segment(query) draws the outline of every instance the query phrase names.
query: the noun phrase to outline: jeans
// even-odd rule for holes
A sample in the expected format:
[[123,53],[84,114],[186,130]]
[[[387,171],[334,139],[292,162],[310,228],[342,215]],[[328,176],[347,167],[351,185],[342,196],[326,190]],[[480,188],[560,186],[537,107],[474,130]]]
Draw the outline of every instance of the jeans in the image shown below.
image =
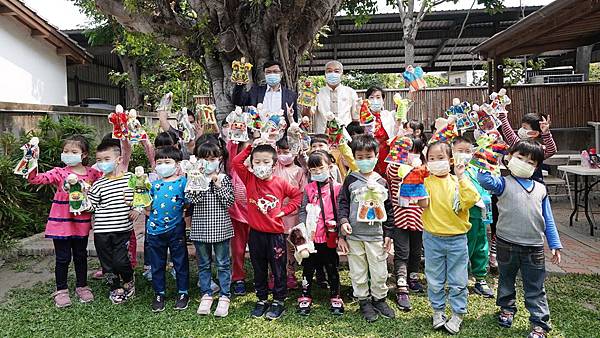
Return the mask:
[[61,290],[68,289],[68,271],[71,260],[73,260],[76,277],[76,287],[82,287],[87,286],[87,254],[88,236],[81,238],[53,239],[56,258],[55,259],[55,269],[56,289]]
[[101,264],[103,273],[106,275],[106,279],[111,290],[115,290],[121,288],[121,281],[127,283],[133,281],[133,270],[130,259],[128,249],[131,236],[131,231],[126,232],[112,233],[98,233],[94,234],[94,242],[99,260]]
[[421,258],[422,246],[422,232],[403,229],[395,228],[393,232],[394,256],[394,272],[396,280],[396,285],[399,287],[408,287],[408,280],[409,274],[418,273]]
[[326,243],[314,243],[316,252],[310,254],[308,258],[303,259],[302,263],[303,269],[302,296],[312,297],[312,291],[313,277],[318,266],[322,269],[323,265],[327,272],[327,276],[329,283],[331,297],[339,296],[340,287],[338,265],[339,267],[339,257],[335,248],[329,248]]
[[517,310],[516,303],[515,279],[520,269],[524,290],[525,306],[530,314],[530,322],[535,326],[539,326],[549,332],[551,328],[549,323],[550,315],[544,284],[546,274],[545,265],[545,259],[543,247],[536,247],[522,246],[506,242],[497,237],[497,255],[499,275],[497,298],[496,304],[503,310],[508,311],[514,314]]
[[214,249],[215,257],[215,262],[220,289],[220,296],[231,298],[230,288],[231,279],[230,240],[228,239],[224,241],[216,243],[203,243],[198,241],[194,241],[198,263],[198,272],[201,295],[212,295],[211,282],[212,275],[211,268],[211,264],[213,260],[212,254]]
[[284,301],[287,295],[286,274],[286,261],[287,259],[285,238],[285,234],[267,233],[251,229],[249,235],[249,241],[250,257],[254,273],[254,281],[257,298],[260,300],[267,300],[269,291],[267,279],[268,273],[268,267],[270,267],[274,278],[273,299],[279,301]]
[[152,284],[156,294],[164,294],[166,289],[166,283],[165,274],[167,262],[167,251],[170,251],[172,260],[176,274],[176,282],[179,293],[187,293],[189,286],[189,271],[188,254],[185,237],[185,227],[183,223],[165,233],[156,235],[148,234],[147,237],[152,276]]
[[449,302],[453,313],[464,314],[467,312],[467,300],[468,292],[467,288],[468,278],[468,260],[467,237],[465,234],[452,236],[437,236],[425,231],[423,234],[423,240],[425,251],[425,272],[428,285],[427,291],[429,300],[434,311],[444,311],[446,307],[446,300],[445,285],[447,284],[449,290],[448,295]]

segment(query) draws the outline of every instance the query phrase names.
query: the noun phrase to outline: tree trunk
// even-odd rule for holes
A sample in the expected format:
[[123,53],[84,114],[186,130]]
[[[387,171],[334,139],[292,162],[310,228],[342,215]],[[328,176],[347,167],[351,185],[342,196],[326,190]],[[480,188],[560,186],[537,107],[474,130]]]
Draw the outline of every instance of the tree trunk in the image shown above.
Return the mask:
[[415,48],[415,40],[408,37],[403,39],[404,43],[404,51],[405,63],[404,61],[405,68],[410,65],[413,65],[415,62],[415,54],[414,56]]
[[128,75],[129,80],[126,85],[126,106],[132,108],[138,108],[141,104],[141,98],[139,78],[139,70],[136,59],[126,55],[118,55],[121,65],[123,69]]

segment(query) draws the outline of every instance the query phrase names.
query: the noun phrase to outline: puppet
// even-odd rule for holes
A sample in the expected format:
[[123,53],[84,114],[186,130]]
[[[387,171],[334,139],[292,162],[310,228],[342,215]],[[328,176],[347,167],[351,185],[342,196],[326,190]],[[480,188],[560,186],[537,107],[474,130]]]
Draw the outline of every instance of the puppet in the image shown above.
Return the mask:
[[152,205],[152,198],[150,194],[151,183],[148,178],[148,175],[144,172],[144,168],[141,166],[137,166],[134,171],[134,175],[131,175],[128,183],[128,187],[133,190],[133,198],[132,207],[137,210],[142,210]]
[[115,106],[115,112],[109,114],[108,117],[109,123],[111,123],[113,127],[112,138],[122,140],[128,139],[129,135],[128,128],[128,115],[124,111],[123,107],[120,105]]
[[410,64],[402,74],[403,77],[409,88],[409,92],[415,92],[419,90],[424,89],[427,87],[426,83],[423,77],[424,75],[423,71],[421,67],[414,67]]
[[238,84],[247,84],[249,81],[249,73],[253,66],[251,63],[247,63],[244,57],[239,60],[240,61],[236,60],[232,62],[232,68],[231,81]]
[[137,112],[134,108],[128,111],[127,116],[128,117],[127,124],[128,133],[129,133],[128,137],[131,143],[135,144],[143,140],[147,140],[148,138],[147,134],[143,128],[141,124],[137,118]]
[[69,212],[75,215],[79,215],[84,212],[90,209],[91,205],[88,199],[87,195],[90,185],[83,180],[79,180],[76,174],[70,173],[63,184],[63,188],[68,194]]
[[318,93],[318,89],[314,85],[310,79],[307,79],[303,81],[298,102],[299,105],[310,108],[311,107],[315,107],[317,104],[316,98]]
[[39,151],[39,137],[32,137],[29,142],[25,144],[20,148],[23,152],[23,156],[15,168],[13,173],[26,177],[34,170],[38,167]]
[[375,222],[383,222],[387,220],[387,216],[384,204],[388,195],[387,189],[377,182],[369,181],[366,186],[360,189],[355,192],[355,200],[358,204],[357,222],[366,222],[371,224]]
[[210,186],[210,180],[205,174],[206,160],[202,159],[198,159],[193,155],[191,155],[189,160],[183,160],[180,165],[183,172],[187,174],[187,183],[185,188],[185,192],[194,192],[207,191]]
[[251,120],[250,114],[242,111],[241,107],[238,107],[227,116],[226,121],[230,124],[229,139],[236,143],[242,142],[246,142],[249,140],[248,131],[248,127]]
[[182,138],[185,143],[187,143],[196,139],[195,129],[191,122],[189,121],[188,116],[188,112],[187,107],[183,107],[178,113],[177,120],[178,130],[182,131]]

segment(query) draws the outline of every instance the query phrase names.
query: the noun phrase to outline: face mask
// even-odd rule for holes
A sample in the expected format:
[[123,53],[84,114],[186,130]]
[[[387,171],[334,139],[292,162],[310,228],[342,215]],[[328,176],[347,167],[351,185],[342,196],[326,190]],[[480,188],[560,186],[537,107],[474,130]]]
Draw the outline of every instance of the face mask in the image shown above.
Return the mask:
[[470,162],[472,158],[472,154],[468,153],[455,152],[457,153],[453,153],[453,156],[455,164],[462,164],[466,165]]
[[534,131],[523,128],[520,128],[517,133],[518,137],[522,140],[524,140],[532,138],[531,134],[530,136],[529,133]]
[[82,162],[81,154],[77,154],[61,153],[61,161],[67,165],[68,166],[75,166]]
[[366,174],[372,172],[375,167],[377,163],[377,159],[372,159],[356,160],[356,164],[358,168],[361,173]]
[[265,77],[266,82],[268,85],[272,87],[277,85],[280,83],[281,79],[281,74],[266,74]]
[[311,174],[311,180],[313,181],[320,182],[324,182],[328,180],[330,176],[328,172],[324,171],[326,172],[324,172],[317,174]]
[[372,111],[378,112],[382,110],[382,103],[380,99],[369,99],[370,107]]
[[211,174],[219,170],[220,166],[220,160],[214,160],[212,161],[207,161],[205,167],[205,173],[207,174]]
[[167,178],[173,175],[176,171],[176,165],[174,164],[160,164],[155,167],[156,172],[159,176],[163,178]]
[[442,160],[438,161],[432,161],[427,163],[427,167],[428,169],[433,175],[438,176],[443,176],[447,175],[450,171],[450,165],[448,160]]
[[536,168],[532,165],[513,156],[509,161],[507,166],[513,176],[521,178],[530,178],[533,174]]
[[254,175],[258,178],[263,180],[268,178],[272,175],[272,171],[273,169],[271,165],[257,165],[253,166]]
[[331,73],[326,73],[325,78],[326,76],[326,82],[330,85],[334,85],[332,86],[338,85],[341,81],[341,75],[342,74],[333,72]]
[[116,167],[116,163],[115,161],[111,161],[109,162],[98,162],[97,165],[98,169],[104,173],[104,174],[108,174],[113,173]]
[[291,154],[280,154],[282,155],[278,155],[278,160],[282,165],[286,166],[290,165],[293,161],[294,160],[294,156]]

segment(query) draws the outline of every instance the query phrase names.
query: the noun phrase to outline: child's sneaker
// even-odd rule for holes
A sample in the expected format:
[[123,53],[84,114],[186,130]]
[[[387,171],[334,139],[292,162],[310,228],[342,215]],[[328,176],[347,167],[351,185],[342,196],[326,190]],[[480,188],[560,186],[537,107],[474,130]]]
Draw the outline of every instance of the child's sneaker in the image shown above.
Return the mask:
[[245,282],[242,280],[238,281],[235,281],[233,284],[233,294],[237,296],[242,296],[246,294],[246,289]]
[[93,280],[94,279],[100,280],[104,278],[104,275],[102,269],[100,269],[96,271],[92,276]]
[[72,305],[69,294],[69,290],[67,289],[62,289],[64,290],[59,290],[53,293],[52,296],[54,300],[55,306],[58,308],[63,308],[68,307]]
[[538,326],[535,326],[532,330],[528,336],[528,338],[546,338],[546,331],[542,328]]
[[228,311],[230,303],[230,299],[229,298],[225,296],[221,296],[219,299],[216,309],[214,313],[214,316],[219,317],[225,317],[228,315]]
[[281,301],[273,301],[273,302],[269,308],[265,315],[266,319],[271,320],[275,320],[280,318],[285,312],[285,307],[283,302]]
[[135,294],[135,279],[134,277],[131,281],[123,284],[123,288],[125,293],[125,298],[128,299],[133,298]]
[[407,312],[412,310],[408,292],[404,291],[402,292],[398,292],[397,294],[396,303],[400,310]]
[[213,301],[213,297],[211,295],[205,294],[201,299],[200,304],[197,310],[197,314],[202,315],[209,315],[212,305]]
[[413,278],[409,279],[408,284],[409,291],[416,293],[423,293],[424,291],[422,284],[420,283],[418,279],[411,279]]
[[359,300],[359,305],[361,313],[367,322],[372,323],[370,322],[375,322],[378,318],[379,317],[378,313],[374,308],[372,303],[370,299],[366,299],[362,300]]
[[81,303],[89,303],[93,301],[94,300],[94,296],[89,286],[84,286],[86,287],[77,287],[75,291],[75,292],[79,299]]
[[174,307],[175,310],[184,310],[188,308],[189,300],[189,295],[186,293],[180,293]]
[[113,304],[121,304],[125,302],[126,298],[125,292],[124,289],[120,288],[118,289],[112,290],[110,293],[109,298]]
[[312,303],[312,298],[306,296],[302,296],[297,299],[298,305],[298,313],[301,315],[306,316],[310,314]]
[[287,288],[290,289],[297,289],[298,287],[298,282],[295,276],[295,275],[292,274],[287,276],[287,282],[286,280]]
[[434,311],[433,316],[433,328],[436,330],[442,327],[446,324],[447,319],[444,311]]
[[389,319],[391,318],[395,318],[395,313],[393,309],[389,307],[389,306],[386,301],[386,298],[381,299],[377,300],[373,297],[372,305],[375,310],[382,316]]
[[453,313],[451,319],[446,322],[444,326],[448,332],[452,334],[456,334],[460,331],[460,327],[463,320],[463,315],[459,314]]
[[152,312],[161,312],[165,310],[165,296],[161,294],[157,294],[159,295],[156,295],[152,303],[151,309],[152,307]]
[[342,299],[338,296],[337,296],[330,299],[330,311],[332,315],[340,315],[344,314],[344,303]]
[[494,293],[492,289],[488,286],[485,280],[480,280],[475,283],[474,288],[474,292],[484,297],[485,298],[494,298]]
[[259,300],[255,305],[255,306],[252,312],[251,311],[251,316],[254,318],[259,318],[264,316],[264,315],[267,311],[269,307],[269,303],[265,300]]
[[503,310],[504,311],[501,311],[498,317],[498,323],[501,327],[510,328],[512,325],[514,314],[511,312]]

